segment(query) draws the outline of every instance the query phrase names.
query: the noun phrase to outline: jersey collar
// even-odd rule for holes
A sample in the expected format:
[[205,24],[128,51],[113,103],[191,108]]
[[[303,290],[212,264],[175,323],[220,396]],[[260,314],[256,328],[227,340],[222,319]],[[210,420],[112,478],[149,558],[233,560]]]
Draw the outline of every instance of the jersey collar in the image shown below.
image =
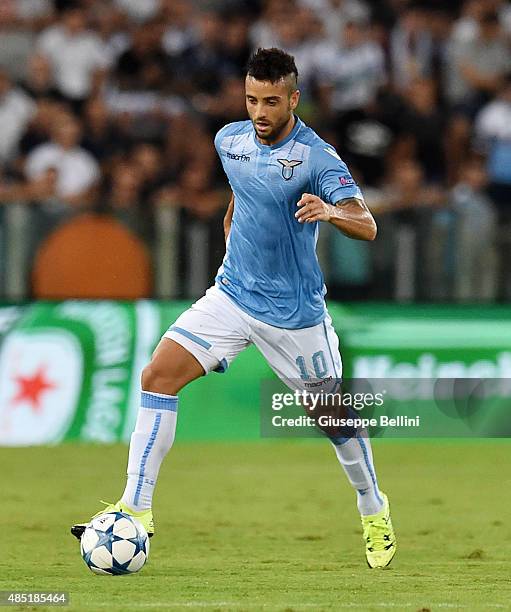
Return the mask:
[[258,141],[254,127],[252,125],[253,139],[256,144],[260,149],[268,151],[280,148],[294,138],[302,126],[303,124],[299,117],[295,115],[295,124],[292,130],[287,137],[273,145],[267,145],[263,144]]

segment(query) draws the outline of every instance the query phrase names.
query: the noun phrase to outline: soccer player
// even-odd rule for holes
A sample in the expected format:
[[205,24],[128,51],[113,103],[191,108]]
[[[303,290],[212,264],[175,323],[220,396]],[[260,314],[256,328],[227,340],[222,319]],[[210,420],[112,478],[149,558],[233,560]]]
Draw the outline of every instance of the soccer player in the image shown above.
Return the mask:
[[[226,254],[213,286],[189,309],[182,314],[163,336],[142,376],[141,404],[129,449],[126,487],[121,499],[101,511],[124,511],[138,518],[150,535],[154,533],[152,500],[160,466],[174,440],[178,407],[178,393],[185,385],[210,372],[224,372],[239,353],[252,343],[259,349],[277,375],[292,389],[304,390],[306,380],[340,381],[342,370],[339,343],[324,301],[325,289],[315,250],[320,223],[330,223],[352,239],[373,240],[376,235],[375,221],[365,204],[360,190],[336,151],[295,115],[300,95],[297,85],[297,69],[293,57],[278,49],[258,49],[250,60],[246,77],[246,105],[250,119],[225,125],[215,136],[215,145],[232,189],[232,195],[225,218]],[[355,491],[362,522],[367,562],[371,568],[387,567],[395,554],[396,544],[387,497],[378,487],[369,440],[365,431],[354,431],[351,436],[330,436],[338,459]],[[72,533],[80,538],[84,524],[72,526]]]

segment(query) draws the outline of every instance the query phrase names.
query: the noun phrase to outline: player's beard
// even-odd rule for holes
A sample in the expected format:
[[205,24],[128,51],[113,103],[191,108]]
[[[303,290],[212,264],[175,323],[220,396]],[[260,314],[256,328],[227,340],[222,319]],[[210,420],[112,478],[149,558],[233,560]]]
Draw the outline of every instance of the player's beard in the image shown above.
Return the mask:
[[259,139],[266,141],[275,142],[279,139],[280,134],[283,132],[289,121],[291,114],[290,114],[276,125],[269,122],[267,123],[270,129],[265,131],[260,132],[256,124],[256,120],[253,121],[254,128]]

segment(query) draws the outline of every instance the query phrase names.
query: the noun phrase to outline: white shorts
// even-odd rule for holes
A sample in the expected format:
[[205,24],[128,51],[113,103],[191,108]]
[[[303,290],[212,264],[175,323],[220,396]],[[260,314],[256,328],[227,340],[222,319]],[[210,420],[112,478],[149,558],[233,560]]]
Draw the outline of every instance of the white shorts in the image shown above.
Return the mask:
[[309,390],[314,381],[333,381],[333,387],[342,378],[342,363],[339,351],[339,342],[328,313],[324,321],[315,326],[302,329],[282,329],[257,320],[243,311],[224,293],[216,285],[207,290],[206,294],[180,316],[164,335],[186,348],[198,361],[204,369],[206,374],[211,371],[224,372],[239,353],[252,343],[257,347],[273,370],[282,381],[293,390]]

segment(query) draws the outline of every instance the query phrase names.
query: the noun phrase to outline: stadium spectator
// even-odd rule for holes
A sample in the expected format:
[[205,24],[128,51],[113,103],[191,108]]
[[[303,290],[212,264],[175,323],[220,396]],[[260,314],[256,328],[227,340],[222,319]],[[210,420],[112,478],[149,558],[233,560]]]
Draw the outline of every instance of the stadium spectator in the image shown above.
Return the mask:
[[197,20],[197,38],[194,45],[181,55],[179,62],[174,67],[176,91],[190,97],[199,93],[206,93],[210,94],[217,93],[224,77],[236,74],[236,68],[231,59],[225,56],[223,49],[223,21],[220,14],[212,11],[198,13]]
[[511,8],[509,4],[506,0],[469,0],[462,5],[461,15],[454,25],[452,32],[452,37],[454,41],[462,43],[469,43],[477,39],[479,32],[479,23],[485,12],[492,10],[497,14],[500,25],[503,31],[508,35],[511,33]]
[[48,59],[52,67],[55,84],[60,93],[67,99],[79,105],[84,102],[86,98],[97,90],[110,64],[110,60],[105,46],[97,35],[87,28],[88,13],[78,5],[73,5],[65,10],[56,24],[43,31],[37,42],[37,50]]
[[22,159],[36,147],[50,140],[51,136],[51,128],[59,116],[69,114],[69,110],[64,102],[49,97],[47,98],[42,97],[35,101],[36,109],[31,121],[27,126],[20,141],[19,146],[21,157],[18,161],[22,161]]
[[166,77],[166,58],[161,46],[162,25],[157,21],[152,21],[142,25],[134,30],[130,45],[119,57],[114,69],[114,76],[119,87],[122,91],[141,92],[158,92],[164,90]]
[[248,22],[245,16],[238,14],[234,14],[225,21],[223,29],[222,43],[222,51],[225,61],[229,64],[230,68],[228,78],[231,78],[231,74],[240,77],[244,77],[244,71],[252,50],[250,46]]
[[33,52],[34,40],[39,29],[50,23],[53,15],[53,9],[51,0],[1,0],[0,5],[0,35],[2,43],[0,47],[0,66],[14,79],[18,79],[24,75],[26,69],[27,59]]
[[156,17],[160,6],[160,0],[114,0],[116,6],[123,11],[133,20],[140,23],[146,22]]
[[[23,23],[25,27],[30,26],[37,29],[48,23],[54,13],[54,6],[51,0],[13,0],[11,3],[15,11],[16,19]],[[8,0],[3,3],[8,5],[10,0]]]
[[393,165],[386,186],[368,202],[372,211],[379,214],[378,219],[380,241],[374,252],[374,261],[373,277],[376,283],[375,295],[390,295],[386,285],[390,285],[392,295],[399,301],[438,299],[447,299],[451,292],[452,268],[452,261],[445,256],[452,238],[452,227],[448,224],[450,217],[447,208],[448,194],[443,188],[426,183],[423,169],[417,161],[410,158]]
[[323,65],[320,75],[320,86],[323,112],[326,116],[363,108],[374,100],[379,89],[385,82],[385,68],[383,51],[377,42],[369,40],[367,27],[355,22],[348,22],[345,27],[342,38],[323,59]]
[[508,39],[511,35],[511,6],[507,0],[495,0],[495,9],[497,10],[499,17],[499,21],[503,30],[505,34]]
[[430,185],[426,182],[423,169],[419,163],[413,158],[401,159],[400,165],[393,165],[388,178],[381,192],[375,194],[375,199],[371,204],[371,211],[378,213],[404,211],[411,211],[423,207],[440,207],[446,204],[446,194],[445,190],[434,185]]
[[480,151],[486,155],[490,194],[500,210],[504,219],[510,222],[511,218],[511,75],[508,75],[501,87],[498,97],[484,106],[476,117],[475,128],[476,143]]
[[416,157],[424,170],[426,180],[441,184],[445,179],[445,149],[443,139],[438,136],[445,132],[445,119],[438,103],[436,85],[432,79],[426,78],[420,78],[412,82],[404,92],[405,105],[400,120],[400,127],[403,138],[407,139],[410,147],[409,155]]
[[272,47],[275,43],[275,33],[279,23],[292,19],[296,4],[293,0],[267,0],[264,5],[264,10],[255,21],[250,28],[250,39],[253,48],[264,47]]
[[237,120],[246,112],[245,101],[244,80],[237,77],[230,77],[223,80],[221,89],[218,95],[214,96],[205,96],[200,99],[200,106],[196,106],[197,110],[201,111],[206,115],[208,123],[209,131],[214,134],[224,125]]
[[143,24],[134,31],[130,45],[118,58],[106,94],[107,106],[122,128],[131,138],[145,140],[158,137],[163,131],[170,115],[181,112],[183,104],[174,93],[173,81],[166,55],[161,47],[161,38],[164,26],[161,22],[155,20]]
[[331,131],[327,140],[334,142],[341,156],[357,174],[361,184],[368,187],[379,187],[387,173],[387,167],[396,162],[396,153],[400,153],[398,158],[402,157],[401,153],[395,151],[398,142],[398,137],[402,131],[401,119],[404,107],[402,99],[383,88],[376,97],[363,107],[342,114],[341,119],[330,124]]
[[56,189],[56,173],[51,169],[34,179],[22,180],[9,180],[0,175],[0,204],[7,204],[17,202],[42,202],[50,200],[55,197]]
[[445,96],[453,112],[447,135],[447,167],[449,180],[451,184],[457,180],[459,168],[470,145],[473,120],[480,108],[496,94],[505,75],[511,68],[511,52],[509,46],[502,34],[497,13],[484,11],[479,14],[478,26],[475,39],[461,42],[452,41],[446,66]]
[[84,107],[83,114],[84,125],[82,146],[93,155],[93,157],[101,163],[106,172],[112,162],[131,142],[125,139],[113,120],[105,103],[101,97],[95,97],[89,99]]
[[153,143],[142,142],[135,145],[130,157],[130,159],[134,166],[138,168],[142,183],[141,188],[141,201],[148,201],[154,192],[167,183],[169,177],[165,169],[163,157],[159,147]]
[[485,11],[485,4],[484,0],[467,0],[462,6],[459,16],[453,25],[451,32],[451,39],[454,44],[466,44],[476,39],[478,35],[478,24]]
[[274,38],[272,46],[280,47],[294,56],[297,63],[300,67],[299,71],[300,75],[301,107],[302,115],[307,112],[307,105],[312,103],[313,90],[317,83],[317,78],[329,56],[330,51],[335,53],[336,46],[325,37],[322,24],[318,17],[310,8],[298,7],[292,12],[292,18],[278,22],[273,26]]
[[444,6],[440,4],[427,12],[428,25],[431,36],[432,44],[431,67],[429,78],[433,79],[437,88],[439,100],[443,101],[443,79],[449,50],[450,38],[454,20],[453,9],[449,6]]
[[209,173],[214,174],[218,166],[217,156],[211,135],[206,129],[203,124],[187,114],[178,116],[170,123],[167,135],[166,145],[166,157],[170,174],[178,175],[184,167],[193,162],[203,165]]
[[188,51],[195,44],[197,35],[196,28],[196,13],[193,4],[185,0],[161,0],[161,10],[165,25],[165,29],[162,40],[162,46],[169,57],[173,60],[179,61],[179,58]]
[[449,102],[454,109],[472,118],[486,101],[496,93],[504,75],[511,70],[511,53],[509,47],[502,34],[497,13],[492,12],[484,12],[479,19],[477,33],[473,39],[459,41],[453,40],[450,49],[447,67],[446,93]]
[[146,229],[142,212],[142,197],[143,177],[142,173],[135,163],[130,160],[123,160],[114,164],[111,171],[103,202],[101,207],[115,216],[115,217],[140,236],[144,236]]
[[113,210],[136,210],[140,204],[142,184],[143,180],[142,173],[135,163],[123,161],[114,165],[111,174],[110,184],[107,192],[106,201],[109,207]]
[[431,75],[433,63],[434,46],[431,32],[428,25],[427,12],[422,4],[413,2],[404,7],[390,35],[390,54],[392,81],[395,87],[401,91],[407,88],[414,79],[421,77],[427,77]]
[[190,141],[194,141],[198,128],[197,124],[193,121],[188,113],[182,113],[171,118],[168,123],[165,142],[165,155],[167,170],[169,173],[169,180],[174,180],[183,166],[186,158],[186,149],[190,147]]
[[61,97],[53,82],[52,69],[48,60],[45,56],[36,53],[31,55],[27,63],[27,69],[25,77],[22,82],[23,89],[32,99],[37,100],[41,98],[51,98],[56,99]]
[[300,5],[309,8],[315,13],[322,24],[325,35],[332,42],[338,41],[342,36],[347,23],[352,22],[362,24],[368,24],[371,16],[371,11],[367,2],[360,0],[298,0]]
[[51,127],[51,141],[35,147],[27,157],[25,165],[25,174],[30,181],[43,177],[50,170],[55,170],[57,174],[56,194],[63,202],[75,207],[82,207],[88,205],[92,201],[93,189],[98,183],[100,178],[100,169],[95,159],[85,150],[79,146],[82,134],[80,122],[71,115],[62,115],[57,118]]
[[156,195],[155,202],[156,206],[168,206],[180,209],[179,223],[180,227],[179,262],[182,295],[197,297],[202,294],[212,281],[221,262],[225,251],[225,245],[223,231],[223,219],[228,201],[228,197],[224,190],[215,188],[215,176],[203,164],[192,162],[183,169],[177,184],[163,189]]
[[[455,272],[453,276],[453,299],[460,301],[485,301],[494,300],[497,296],[497,268],[496,264],[497,252],[497,216],[492,201],[485,192],[488,178],[483,165],[477,158],[473,157],[464,162],[461,169],[460,180],[450,192],[450,206],[456,214],[455,247]],[[507,253],[503,254],[507,258]]]
[[130,25],[124,13],[114,5],[104,4],[97,5],[93,4],[90,11],[91,25],[103,44],[106,55],[110,60],[113,66],[120,55],[129,47],[130,43],[129,29]]
[[[192,162],[185,167],[182,173],[179,181],[174,188],[167,191],[166,195],[165,204],[177,206],[184,208],[193,217],[205,221],[215,216],[218,211],[225,208],[227,204],[225,197],[224,191],[216,189],[214,185],[214,176],[201,164]],[[159,204],[164,203],[161,199]]]
[[18,146],[24,132],[36,111],[35,105],[31,98],[19,88],[13,85],[7,74],[0,70],[0,164],[4,164],[12,161],[18,152]]

